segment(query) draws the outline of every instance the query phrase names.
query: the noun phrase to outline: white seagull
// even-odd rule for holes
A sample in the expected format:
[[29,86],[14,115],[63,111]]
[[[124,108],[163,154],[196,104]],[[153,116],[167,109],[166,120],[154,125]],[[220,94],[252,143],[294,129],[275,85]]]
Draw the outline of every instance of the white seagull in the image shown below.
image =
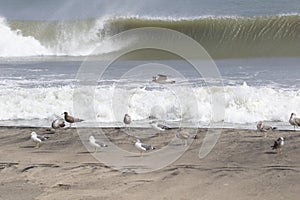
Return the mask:
[[94,153],[96,153],[98,148],[103,147],[107,147],[107,145],[103,143],[98,143],[100,142],[96,140],[94,136],[90,136],[89,139],[89,144],[93,147],[95,148]]
[[171,128],[169,128],[169,127],[159,123],[155,121],[151,122],[150,121],[150,125],[154,130],[159,131],[161,132],[166,130]]
[[300,126],[300,118],[296,118],[296,114],[295,113],[291,113],[290,120],[289,118],[289,122],[293,127],[294,125],[294,131],[296,126]]
[[35,142],[36,144],[35,148],[39,148],[39,144],[43,141],[47,140],[49,137],[39,135],[38,136],[36,132],[32,132],[31,135],[31,140]]
[[143,157],[143,153],[149,150],[153,150],[156,148],[154,147],[153,146],[142,143],[138,138],[135,143],[135,147],[140,151],[140,156]]
[[182,141],[183,143],[184,141],[184,146],[187,146],[188,143],[188,139],[191,138],[191,134],[188,132],[183,130],[179,130],[176,134],[176,137]]
[[53,121],[51,125],[53,129],[57,129],[65,127],[65,121],[62,119],[57,119]]
[[74,117],[68,114],[68,112],[64,112],[63,115],[64,113],[64,118],[66,122],[70,123],[70,128],[71,126],[72,122],[73,123],[85,121],[83,119],[77,118]]
[[277,127],[273,127],[269,125],[264,124],[262,121],[259,121],[257,124],[257,130],[261,132],[265,132],[265,136],[264,134],[265,138],[267,136],[266,133],[268,131],[272,131],[277,129]]
[[279,149],[279,151],[284,144],[284,138],[283,137],[279,137],[276,141],[275,140],[273,146],[270,147],[274,150],[275,148],[276,150]]
[[173,80],[168,80],[168,77],[166,75],[158,74],[157,76],[153,76],[153,80],[151,81],[162,84],[167,84],[171,83],[172,84],[176,82]]

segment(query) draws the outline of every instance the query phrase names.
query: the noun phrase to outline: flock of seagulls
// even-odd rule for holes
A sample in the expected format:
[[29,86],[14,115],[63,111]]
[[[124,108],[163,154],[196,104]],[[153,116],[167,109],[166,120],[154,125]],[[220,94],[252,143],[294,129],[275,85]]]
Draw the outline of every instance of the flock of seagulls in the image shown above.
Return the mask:
[[[70,129],[73,123],[85,121],[82,119],[76,118],[68,114],[68,112],[63,112],[64,119],[57,119],[52,122],[51,126],[54,130],[66,127],[65,121],[69,123]],[[143,143],[137,138],[134,145],[140,152],[142,157],[144,152],[155,149],[155,147]],[[264,123],[260,120],[257,124],[257,130],[265,133],[263,137],[267,137],[267,132],[277,130],[277,127],[273,127]],[[177,139],[181,140],[184,146],[187,146],[188,140],[192,137],[190,133],[181,129],[175,135]],[[153,77],[153,82],[161,84],[172,84],[176,82],[173,80],[169,80],[166,75],[159,74]],[[94,149],[94,153],[97,153],[97,150],[102,147],[107,147],[107,145],[100,142],[96,140],[94,136],[89,136],[89,143]],[[48,139],[48,137],[42,136],[32,131],[31,136],[31,140],[36,143],[35,148],[39,148],[40,143]],[[156,121],[151,121],[150,125],[153,129],[159,132],[162,132],[170,128],[167,126]],[[300,118],[297,118],[295,113],[291,113],[290,117],[289,122],[294,128],[296,131],[296,126],[299,127],[300,125]],[[279,137],[274,143],[271,148],[276,150],[281,149],[284,144],[284,137]],[[129,114],[125,114],[123,120],[125,126],[131,124],[132,120],[131,116]]]
[[[70,128],[72,123],[81,122],[85,120],[78,118],[76,118],[68,114],[68,112],[64,112],[64,119],[59,118],[59,119],[54,120],[51,125],[52,128],[56,130],[57,129],[63,128],[66,126],[65,122],[67,122],[70,124]],[[150,150],[154,150],[156,148],[152,146],[141,142],[140,139],[136,139],[134,145],[140,152],[140,156],[143,157],[143,153]],[[94,153],[97,153],[98,148],[107,147],[107,145],[97,140],[96,140],[94,136],[90,136],[88,141],[90,146],[94,147]],[[35,148],[39,148],[40,144],[44,141],[48,139],[48,137],[43,136],[39,135],[32,131],[31,136],[31,140],[36,143]],[[171,128],[167,126],[157,122],[158,121],[152,121],[151,123],[150,121],[150,126],[155,130],[161,132],[169,129]],[[187,145],[187,140],[191,137],[189,133],[184,131],[180,130],[176,135],[177,138],[183,141],[185,146]],[[129,114],[125,114],[124,117],[123,121],[125,125],[129,125],[132,121],[131,117]]]
[[[70,128],[72,123],[80,122],[84,121],[84,120],[77,118],[74,117],[68,114],[68,112],[64,112],[64,119],[60,118],[59,119],[55,119],[51,124],[51,127],[55,130],[62,128],[64,128],[66,124],[64,123],[67,122],[70,124]],[[31,135],[31,140],[36,143],[35,148],[39,148],[40,144],[41,143],[49,138],[49,137],[39,135],[35,132],[32,132]]]
[[[273,127],[269,125],[264,124],[262,121],[259,121],[257,124],[257,130],[265,133],[264,137],[268,136],[267,135],[267,132],[277,130],[277,127]],[[283,147],[285,142],[285,138],[283,137],[279,137],[278,139],[274,141],[274,144],[270,147],[274,150],[279,150],[279,152],[281,152],[281,148]],[[291,124],[294,128],[294,132],[295,130],[297,129],[295,128],[300,126],[300,118],[297,118],[295,113],[291,113],[289,120],[290,126]]]
[[[63,115],[64,115],[64,119],[60,118],[54,120],[51,125],[52,129],[56,130],[62,128],[63,128],[67,125],[64,123],[68,122],[69,124],[70,129],[73,123],[75,123],[85,121],[82,119],[71,116],[68,112],[64,112]],[[153,77],[152,81],[161,84],[174,83],[176,82],[172,80],[168,80],[168,78],[166,75],[158,74],[157,76]],[[89,139],[89,143],[91,146],[95,148],[93,153],[96,153],[99,148],[103,147],[107,147],[107,145],[100,142],[96,140],[94,136],[90,136]],[[44,141],[48,139],[48,137],[43,137],[45,136],[38,135],[34,132],[32,132],[31,135],[31,140],[36,143],[35,148],[39,148],[40,144]],[[135,146],[139,151],[144,152],[146,151],[156,149],[150,145],[147,145],[143,143],[138,139],[136,140]],[[163,131],[169,128],[169,127],[160,124],[156,122],[154,122],[150,124],[152,128],[158,131]],[[130,115],[129,114],[125,114],[123,121],[125,125],[129,125],[130,124],[132,120]]]
[[[57,119],[53,121],[51,125],[53,129],[57,129],[65,127],[67,121],[70,125],[73,123],[85,121],[82,119],[76,118],[68,114],[68,112],[64,112],[64,119]],[[175,135],[177,139],[181,140],[183,145],[186,146],[188,145],[188,140],[193,137],[190,133],[180,128]],[[143,158],[143,153],[147,151],[156,149],[152,146],[147,144],[142,143],[138,138],[133,145],[140,151],[140,154]],[[34,148],[39,148],[40,144],[44,141],[48,139],[48,137],[39,135],[35,132],[31,132],[31,140],[36,144]],[[257,130],[265,133],[265,138],[267,132],[277,130],[277,128],[266,124],[261,121],[257,122]],[[94,149],[94,153],[97,153],[98,148],[107,147],[107,145],[96,140],[94,136],[89,136],[89,143]],[[154,130],[162,132],[171,128],[156,121],[151,121],[150,125]],[[279,138],[273,142],[275,143],[270,147],[274,150],[280,150],[284,144],[285,139],[283,137],[279,137]],[[300,118],[296,118],[296,114],[292,112],[289,121],[292,126],[294,126],[294,131],[296,127],[300,126]],[[125,125],[129,125],[132,121],[130,114],[125,114],[123,121]]]

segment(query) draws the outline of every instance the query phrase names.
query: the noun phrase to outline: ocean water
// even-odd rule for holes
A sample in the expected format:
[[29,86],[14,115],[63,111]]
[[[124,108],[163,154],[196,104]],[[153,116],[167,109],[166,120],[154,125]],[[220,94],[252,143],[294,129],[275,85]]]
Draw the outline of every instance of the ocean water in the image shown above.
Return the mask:
[[[91,1],[88,5],[80,1],[55,1],[31,4],[11,1],[2,4],[0,10],[0,109],[0,125],[27,126],[49,126],[51,121],[66,111],[74,114],[74,99],[80,83],[77,77],[83,63],[103,67],[121,51],[131,46],[141,36],[135,35],[132,40],[110,41],[111,37],[124,31],[145,27],[157,27],[171,29],[187,35],[202,45],[216,64],[221,76],[219,80],[210,80],[197,74],[183,59],[159,52],[143,51],[115,60],[96,83],[91,83],[92,95],[86,98],[93,98],[93,113],[79,113],[87,120],[77,126],[122,126],[122,120],[125,113],[129,113],[135,121],[132,126],[149,126],[149,117],[155,117],[173,126],[182,126],[254,128],[257,121],[262,120],[283,128],[292,128],[287,124],[291,112],[297,113],[300,107],[300,70],[299,66],[300,56],[300,16],[297,12],[300,6],[296,1],[285,2],[280,0],[269,2],[237,0],[219,1],[169,1],[148,2],[126,1],[112,3],[108,1]],[[162,85],[151,82],[152,77],[159,73],[168,74],[168,70],[156,66],[169,66],[183,75],[169,74],[176,83],[171,85]],[[225,107],[220,115],[213,114],[212,110],[219,106]],[[144,69],[131,74],[133,67],[144,66]],[[213,103],[213,99],[223,96],[222,101]],[[222,81],[222,86],[213,83]],[[96,49],[100,44],[102,49]]]

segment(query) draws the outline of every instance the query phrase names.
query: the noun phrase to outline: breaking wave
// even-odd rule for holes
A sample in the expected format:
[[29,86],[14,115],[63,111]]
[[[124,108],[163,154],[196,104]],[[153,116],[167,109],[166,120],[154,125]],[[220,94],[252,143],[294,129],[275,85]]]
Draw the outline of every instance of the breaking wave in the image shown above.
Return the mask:
[[105,48],[98,52],[92,52],[98,45],[104,42],[111,36],[127,30],[143,27],[160,27],[172,29],[183,33],[191,37],[200,43],[210,54],[214,58],[266,57],[267,56],[299,56],[300,42],[300,15],[296,14],[284,15],[248,17],[234,17],[226,16],[222,17],[206,16],[191,18],[160,18],[133,16],[125,17],[104,17],[96,19],[90,19],[74,21],[24,21],[8,20],[4,18],[0,18],[0,31],[1,35],[0,42],[1,47],[0,52],[0,57],[54,56],[86,56],[91,54],[101,55],[116,51],[130,45],[130,41],[121,41],[104,44]]

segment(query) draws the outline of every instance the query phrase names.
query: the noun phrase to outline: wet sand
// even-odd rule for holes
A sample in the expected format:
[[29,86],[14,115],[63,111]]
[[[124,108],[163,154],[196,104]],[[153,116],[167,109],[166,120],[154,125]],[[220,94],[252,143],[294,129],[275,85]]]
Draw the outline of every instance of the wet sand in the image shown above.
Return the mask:
[[[72,200],[77,199],[91,200],[106,199],[114,200],[127,199],[182,199],[216,200],[237,199],[264,199],[268,200],[279,199],[298,199],[300,194],[300,148],[300,132],[288,131],[271,131],[265,139],[262,133],[252,130],[224,129],[215,147],[205,158],[199,159],[198,154],[207,129],[189,130],[196,133],[197,137],[180,158],[166,167],[147,173],[136,173],[134,169],[126,171],[120,171],[107,166],[93,157],[87,150],[82,143],[75,128],[58,131],[54,134],[47,134],[46,128],[14,127],[0,127],[0,199],[10,200],[27,199],[51,200],[56,199]],[[132,143],[133,137],[124,133],[122,129],[107,128],[103,129],[107,137],[117,146],[127,151],[136,152],[141,162],[148,157],[141,158]],[[157,147],[156,152],[170,141],[178,130],[172,129],[142,140]],[[29,139],[32,131],[49,136],[49,140],[40,145],[40,149],[34,149],[34,143]],[[281,153],[277,153],[269,148],[280,135],[286,138],[286,143]],[[93,133],[97,129],[85,128],[88,132]],[[147,132],[147,129],[132,129],[134,131]]]

